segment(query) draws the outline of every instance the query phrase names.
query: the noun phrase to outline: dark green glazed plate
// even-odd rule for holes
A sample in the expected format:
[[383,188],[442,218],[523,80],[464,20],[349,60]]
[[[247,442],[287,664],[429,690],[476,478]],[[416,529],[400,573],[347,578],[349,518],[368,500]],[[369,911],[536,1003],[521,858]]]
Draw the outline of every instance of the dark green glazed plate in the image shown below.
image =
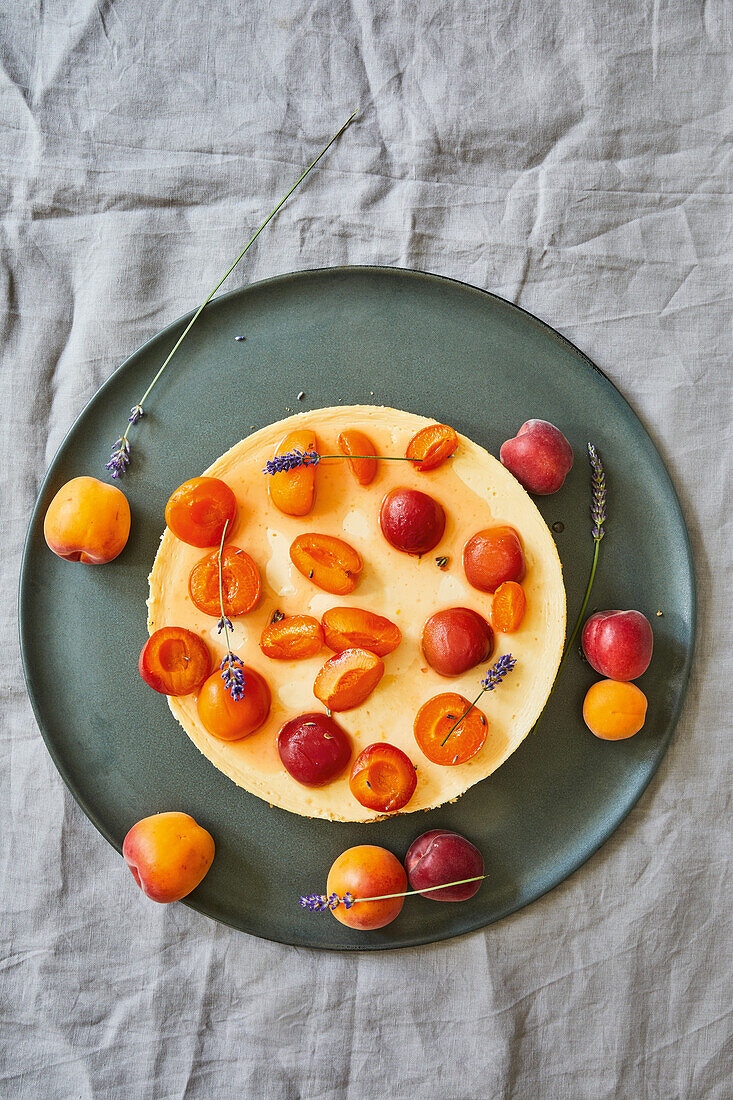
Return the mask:
[[[216,837],[217,853],[211,871],[187,904],[238,929],[284,943],[332,949],[383,949],[431,942],[481,928],[534,900],[570,875],[611,835],[648,785],[670,741],[686,691],[694,643],[695,587],[689,539],[676,495],[662,460],[640,421],[613,385],[584,355],[549,327],[506,301],[465,284],[418,272],[379,268],[341,268],[288,274],[221,297],[207,307],[153,394],[142,423],[133,432],[133,463],[123,485],[133,509],[133,531],[123,555],[102,569],[66,563],[52,555],[42,539],[43,515],[54,493],[68,479],[85,473],[104,478],[109,447],[188,318],[177,321],[129,358],[94,397],[72,428],[48,471],[30,524],[20,583],[20,632],[29,694],[46,744],[67,786],[96,827],[119,851],[128,827],[147,814],[175,808],[189,812]],[[145,687],[136,668],[146,633],[147,578],[164,524],[164,507],[170,493],[246,434],[295,410],[374,401],[448,422],[493,452],[530,417],[556,422],[575,448],[576,464],[560,493],[536,500],[548,524],[565,525],[555,536],[565,572],[569,623],[577,616],[592,556],[586,441],[594,441],[606,465],[610,515],[591,607],[639,608],[655,629],[655,659],[640,683],[650,700],[646,728],[634,739],[610,744],[593,738],[581,720],[582,699],[595,674],[573,652],[537,728],[495,774],[443,809],[367,825],[311,821],[271,807],[236,787],[204,758],[175,723],[163,699]],[[411,897],[397,920],[381,931],[358,934],[330,917],[300,910],[299,894],[323,890],[330,862],[347,846],[367,842],[383,845],[402,857],[417,834],[439,826],[466,834],[484,852],[488,877],[472,901],[450,904]]]

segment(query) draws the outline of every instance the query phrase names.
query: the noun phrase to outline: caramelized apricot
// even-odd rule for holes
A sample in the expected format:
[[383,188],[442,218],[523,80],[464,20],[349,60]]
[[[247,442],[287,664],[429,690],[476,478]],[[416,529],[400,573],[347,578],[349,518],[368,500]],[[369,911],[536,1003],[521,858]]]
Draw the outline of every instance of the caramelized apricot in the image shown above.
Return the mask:
[[335,607],[325,612],[321,618],[326,646],[337,652],[352,648],[365,649],[382,658],[397,648],[402,638],[400,629],[387,618],[359,608],[349,607]]
[[501,633],[513,633],[518,630],[523,620],[526,609],[526,597],[522,586],[514,581],[504,581],[493,594],[491,610],[491,621],[494,630]]
[[407,755],[396,746],[386,743],[376,743],[366,747],[358,756],[352,767],[349,780],[350,790],[357,801],[365,807],[382,813],[398,811],[408,803],[416,788],[417,778],[415,767]]
[[[261,595],[261,577],[256,564],[244,550],[232,545],[225,547],[222,557],[222,590],[225,614],[230,618],[245,614],[255,607]],[[217,550],[203,558],[193,567],[189,577],[189,593],[195,606],[206,615],[221,617],[221,609],[219,585],[219,551]]]
[[[470,701],[456,693],[444,693],[433,697],[420,708],[414,722],[414,735],[418,745],[429,761],[441,765],[456,765],[464,763],[478,753],[486,739],[488,727],[485,715],[474,706],[469,712]],[[456,725],[465,713],[465,718]]]
[[351,593],[357,585],[363,566],[361,557],[353,547],[337,537],[314,533],[306,533],[296,537],[290,548],[290,558],[300,573],[325,591],[339,595],[345,595]]
[[230,487],[219,478],[205,476],[191,479],[177,488],[170,497],[166,506],[165,515],[167,526],[180,541],[199,548],[219,546],[227,522],[230,533],[237,510],[236,498]]
[[458,437],[454,429],[447,425],[441,424],[434,424],[421,429],[413,438],[408,445],[405,456],[412,461],[417,470],[424,472],[437,468],[456,452],[458,444]]
[[171,696],[184,696],[195,692],[203,683],[209,675],[211,667],[211,659],[208,647],[201,637],[186,628],[173,626],[158,629],[150,637],[142,649],[139,659],[139,671],[145,682],[157,692]]
[[382,660],[374,654],[362,649],[347,649],[329,659],[317,675],[314,685],[314,694],[329,710],[338,712],[352,709],[361,705],[376,687],[384,674],[384,665]]
[[606,679],[593,684],[586,694],[583,706],[583,717],[587,726],[597,738],[609,740],[626,739],[638,733],[643,727],[647,709],[647,700],[645,695],[636,685],[629,682]]
[[323,646],[324,640],[324,633],[320,623],[313,617],[305,615],[294,615],[270,623],[263,630],[260,642],[260,648],[265,655],[276,660],[297,660],[316,656]]
[[199,718],[209,733],[224,741],[237,741],[255,732],[265,721],[269,713],[271,701],[270,690],[264,678],[253,668],[245,666],[243,670],[244,678],[244,695],[237,702],[233,699],[224,684],[220,669],[216,669],[203,684],[197,700],[197,707]]
[[339,434],[338,444],[342,453],[346,455],[351,472],[358,483],[363,486],[369,485],[373,480],[377,472],[377,463],[376,456],[375,446],[366,434],[356,429],[349,429]]
[[522,581],[526,568],[522,543],[516,531],[511,526],[497,526],[479,531],[466,542],[463,553],[463,561],[466,578],[471,585],[479,590],[492,593],[505,581]]
[[[268,477],[268,490],[271,501],[281,512],[293,516],[305,516],[312,510],[315,493],[315,465],[311,464],[274,474]],[[295,450],[304,453],[317,451],[318,447],[315,433],[308,429],[298,429],[287,434],[274,452],[277,457]]]

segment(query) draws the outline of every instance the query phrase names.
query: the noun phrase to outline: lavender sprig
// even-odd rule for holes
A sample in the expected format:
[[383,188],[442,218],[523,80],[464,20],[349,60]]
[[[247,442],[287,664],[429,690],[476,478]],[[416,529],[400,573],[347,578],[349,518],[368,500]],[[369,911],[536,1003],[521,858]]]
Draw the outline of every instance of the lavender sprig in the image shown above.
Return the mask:
[[144,404],[161,376],[204,309],[228,277],[234,270],[256,239],[301,183],[350,124],[358,112],[357,108],[300,176],[255,232],[233,263],[198,308],[155,375],[139,402],[132,408],[124,434],[115,446],[110,461],[106,467],[116,479],[124,475],[129,464],[130,450],[128,435],[131,427],[137,424],[144,414]]
[[510,654],[506,654],[501,656],[489,670],[487,674],[481,681],[484,691],[493,691],[501,682],[505,676],[513,670],[516,664],[516,659]]
[[563,654],[558,670],[559,674],[573,645],[581,625],[589,600],[598,564],[600,544],[605,534],[604,528],[607,518],[607,500],[605,474],[602,462],[594,445],[589,442],[587,446],[589,460],[591,468],[591,503],[590,512],[593,523],[591,531],[594,542],[594,552],[590,574],[584,597],[578,617]]
[[[329,895],[313,894],[299,897],[301,907],[312,912],[321,912],[334,911],[341,903],[348,911],[355,903],[388,900],[399,897],[413,896],[420,893],[426,894],[426,890],[411,890],[391,894],[371,897],[355,897],[350,893],[340,896],[334,893]],[[429,888],[430,892],[485,879],[486,875],[479,875],[461,880],[441,884]]]
[[316,466],[322,459],[373,459],[379,461],[398,461],[420,463],[420,459],[411,459],[405,456],[357,455],[335,454],[321,455],[314,451],[302,451],[295,449],[270,460],[267,460],[263,472],[270,475],[293,470],[305,466]]
[[319,464],[321,457],[316,451],[304,452],[296,449],[267,461],[265,466],[262,472],[272,475],[277,473],[289,471],[300,467]]
[[130,462],[130,445],[126,436],[122,436],[115,442],[108,462],[105,467],[110,472],[113,478],[118,479],[124,475]]
[[218,633],[224,631],[227,653],[220,665],[222,679],[227,690],[235,702],[243,698],[246,685],[243,669],[243,661],[231,651],[229,640],[229,633],[234,631],[231,620],[227,617],[224,604],[223,585],[223,566],[222,561],[224,544],[229,523],[227,519],[223,529],[219,551],[218,564],[218,577],[221,617],[217,625]]
[[333,893],[329,895],[312,894],[300,897],[300,905],[305,909],[316,912],[323,912],[336,909],[342,903],[346,909],[350,909],[356,900],[350,893],[346,893],[343,897],[339,897],[337,894]]
[[594,522],[592,533],[594,540],[599,541],[603,538],[604,533],[603,526],[607,518],[606,507],[606,492],[605,475],[602,463],[594,446],[589,442],[587,446],[590,464],[592,469],[591,484],[592,495],[591,510],[591,516]]
[[441,743],[441,747],[445,745],[452,734],[475,706],[485,692],[494,690],[514,668],[517,662],[511,654],[504,654],[496,661],[481,680],[481,690],[466,710],[450,729]]
[[228,649],[227,654],[221,662],[222,676],[225,686],[234,701],[237,702],[243,698],[246,685],[244,677],[242,660]]

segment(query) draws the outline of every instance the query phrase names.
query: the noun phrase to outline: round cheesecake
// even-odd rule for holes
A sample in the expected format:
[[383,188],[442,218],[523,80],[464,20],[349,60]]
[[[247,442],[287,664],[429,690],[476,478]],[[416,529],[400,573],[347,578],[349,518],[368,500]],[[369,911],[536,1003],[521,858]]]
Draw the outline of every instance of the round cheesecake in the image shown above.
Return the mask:
[[[303,413],[265,427],[235,445],[203,472],[223,480],[236,494],[239,514],[226,539],[252,556],[262,575],[262,596],[253,611],[233,619],[232,650],[265,678],[273,694],[269,717],[259,730],[239,742],[220,741],[202,726],[194,696],[168,697],[171,712],[200,751],[236,784],[270,804],[301,815],[338,821],[365,822],[385,816],[362,806],[350,792],[348,771],[320,789],[300,785],[283,767],[276,748],[280,727],[297,715],[325,709],[313,694],[314,679],[332,652],[325,647],[315,658],[293,661],[271,660],[260,651],[260,636],[276,611],[320,617],[331,607],[354,606],[385,616],[402,630],[402,644],[384,658],[385,674],[363,705],[335,715],[357,752],[378,741],[401,747],[417,768],[417,788],[402,813],[431,809],[455,799],[496,770],[515,751],[541,714],[557,673],[565,638],[566,604],[561,565],[552,535],[532,500],[512,475],[483,448],[461,435],[455,455],[439,467],[424,474],[406,462],[379,462],[376,478],[366,487],[357,484],[345,460],[321,460],[316,470],[316,494],[312,511],[302,518],[285,515],[271,503],[264,466],[288,433],[302,427],[316,432],[319,454],[337,454],[339,433],[356,428],[370,436],[379,455],[403,456],[411,437],[433,421],[399,410],[373,406],[340,406]],[[482,749],[468,762],[448,767],[432,763],[421,752],[412,733],[415,716],[425,702],[439,693],[456,692],[472,700],[478,693],[486,664],[454,677],[443,677],[428,666],[419,644],[425,620],[441,609],[464,606],[490,618],[491,596],[468,585],[462,566],[463,545],[476,531],[505,524],[518,531],[525,553],[527,610],[518,632],[497,635],[492,662],[509,651],[517,661],[514,671],[478,704],[488,720],[488,735]],[[182,543],[166,528],[149,578],[148,627],[150,633],[164,626],[182,626],[203,637],[217,664],[227,652],[215,618],[197,610],[188,593],[189,572],[208,552]],[[415,488],[437,499],[446,513],[445,533],[434,550],[420,558],[397,551],[385,540],[379,525],[380,504],[386,493],[397,487]],[[289,549],[295,537],[308,531],[337,536],[356,548],[364,563],[358,585],[349,596],[336,596],[320,590],[291,563]],[[442,570],[435,561],[438,556],[449,558]]]

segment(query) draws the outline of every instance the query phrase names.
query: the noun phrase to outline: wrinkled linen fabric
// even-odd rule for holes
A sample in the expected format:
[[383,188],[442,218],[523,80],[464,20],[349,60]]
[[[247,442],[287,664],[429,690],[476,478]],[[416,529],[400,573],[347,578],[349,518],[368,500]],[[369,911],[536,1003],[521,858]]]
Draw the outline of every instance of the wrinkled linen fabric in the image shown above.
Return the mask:
[[[723,1098],[731,1095],[731,884],[730,805],[732,514],[730,152],[725,138],[730,105],[731,9],[721,0],[419,0],[276,0],[272,3],[112,0],[5,0],[0,15],[0,335],[2,538],[2,764],[0,1096],[30,1098],[315,1098],[329,1100],[540,1098]],[[365,262],[419,268],[460,278],[503,295],[552,324],[589,354],[631,400],[659,446],[679,491],[694,545],[700,597],[698,648],[691,688],[673,744],[648,790],[612,839],[581,870],[539,902],[484,931],[433,947],[359,956],[282,947],[217,925],[185,907],[152,905],[64,788],[34,724],[19,661],[15,598],[23,536],[42,476],[72,421],[114,368],[145,339],[201,300],[298,173],[357,105],[362,117],[262,236],[226,288],[298,268]]]

